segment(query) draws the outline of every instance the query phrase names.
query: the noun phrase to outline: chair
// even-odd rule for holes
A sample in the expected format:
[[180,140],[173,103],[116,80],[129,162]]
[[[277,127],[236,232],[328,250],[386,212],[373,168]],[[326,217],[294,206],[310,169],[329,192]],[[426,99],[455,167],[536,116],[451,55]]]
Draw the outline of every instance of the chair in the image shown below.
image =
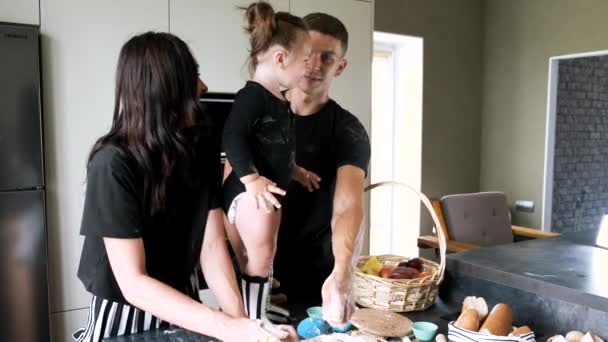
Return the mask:
[[[482,192],[478,193],[458,194],[445,196],[439,200],[433,200],[432,205],[440,220],[442,227],[437,229],[443,229],[447,239],[447,251],[452,252],[458,252],[472,250],[482,247],[514,242],[525,239],[547,238],[560,235],[552,232],[545,232],[535,229],[511,225],[511,218],[505,194],[501,192]],[[418,248],[439,248],[438,240],[436,236],[422,236],[418,238]]]

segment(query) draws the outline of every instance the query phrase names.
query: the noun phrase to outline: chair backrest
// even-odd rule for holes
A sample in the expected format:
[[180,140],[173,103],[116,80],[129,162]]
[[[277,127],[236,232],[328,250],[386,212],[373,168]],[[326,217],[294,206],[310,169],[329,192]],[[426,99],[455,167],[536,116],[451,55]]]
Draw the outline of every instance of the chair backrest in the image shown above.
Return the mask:
[[459,194],[444,196],[441,201],[444,216],[449,234],[451,240],[484,246],[488,246],[514,242],[514,237],[511,229],[510,214],[507,204],[505,194],[501,192],[483,192],[479,193]]

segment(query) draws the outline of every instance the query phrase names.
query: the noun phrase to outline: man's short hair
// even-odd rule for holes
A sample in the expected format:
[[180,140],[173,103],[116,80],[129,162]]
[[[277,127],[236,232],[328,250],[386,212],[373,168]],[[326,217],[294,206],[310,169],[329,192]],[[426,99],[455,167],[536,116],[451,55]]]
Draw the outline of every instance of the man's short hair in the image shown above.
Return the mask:
[[342,22],[337,18],[325,13],[317,13],[319,12],[306,15],[303,19],[307,25],[309,31],[316,31],[326,35],[328,35],[340,41],[344,54],[346,53],[348,46],[348,31]]

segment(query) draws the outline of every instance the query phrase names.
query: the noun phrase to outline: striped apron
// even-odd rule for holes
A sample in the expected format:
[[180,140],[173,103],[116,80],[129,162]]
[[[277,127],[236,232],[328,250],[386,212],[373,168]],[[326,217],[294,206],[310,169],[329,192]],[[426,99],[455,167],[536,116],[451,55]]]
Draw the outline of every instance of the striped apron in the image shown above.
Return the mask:
[[[85,327],[80,329],[73,333],[73,339],[77,342],[100,342],[105,338],[128,335],[158,329],[168,328],[170,323],[162,320],[148,312],[139,309],[133,306],[108,300],[95,296],[93,296],[89,310],[88,319]],[[187,295],[200,302],[198,278],[195,272],[190,278],[191,286],[185,290]]]

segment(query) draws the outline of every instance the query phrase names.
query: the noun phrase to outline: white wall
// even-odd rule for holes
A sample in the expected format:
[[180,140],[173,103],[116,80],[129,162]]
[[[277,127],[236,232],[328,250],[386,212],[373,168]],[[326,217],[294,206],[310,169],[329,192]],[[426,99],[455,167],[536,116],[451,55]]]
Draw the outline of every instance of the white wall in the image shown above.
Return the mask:
[[499,189],[507,192],[509,204],[519,199],[535,201],[535,213],[513,211],[514,224],[540,228],[542,219],[546,124],[547,96],[550,57],[583,52],[605,50],[607,46],[608,32],[605,27],[608,2],[601,0],[575,1],[562,0],[496,0],[487,2],[485,20],[483,90],[481,156],[481,176],[480,187],[482,191]]
[[[234,7],[235,3],[246,4],[246,1],[202,0],[106,0],[102,1],[64,0],[40,0],[40,16],[42,43],[43,95],[49,243],[49,260],[52,336],[55,342],[69,341],[69,333],[85,323],[90,297],[76,276],[83,240],[79,233],[84,197],[86,174],[86,159],[94,141],[109,129],[112,118],[115,68],[120,47],[130,36],[149,30],[170,31],[176,33],[187,41],[199,61],[203,80],[207,81],[212,91],[235,91],[242,86],[247,75],[241,72],[241,66],[246,64],[246,39],[239,23],[239,14]],[[339,101],[345,103],[369,128],[370,116],[371,43],[373,3],[355,0],[341,0],[334,2],[299,0],[301,11],[327,11],[345,19],[346,24],[355,35],[349,55],[351,74],[337,85],[336,92]],[[279,9],[288,10],[290,0],[274,0]],[[0,0],[0,20],[4,20],[2,11],[9,0]],[[350,85],[357,83],[357,89],[351,89]],[[354,12],[357,19],[350,16]]]
[[[456,193],[474,192],[479,191],[481,95],[482,62],[483,20],[485,2],[481,0],[462,0],[456,1],[434,0],[380,0],[375,2],[375,29],[379,31],[420,37],[424,39],[424,50],[422,148],[421,190],[430,197],[438,198],[444,195]],[[419,235],[431,235],[433,224],[427,212],[424,208]],[[426,251],[425,257],[433,257],[431,249]]]

